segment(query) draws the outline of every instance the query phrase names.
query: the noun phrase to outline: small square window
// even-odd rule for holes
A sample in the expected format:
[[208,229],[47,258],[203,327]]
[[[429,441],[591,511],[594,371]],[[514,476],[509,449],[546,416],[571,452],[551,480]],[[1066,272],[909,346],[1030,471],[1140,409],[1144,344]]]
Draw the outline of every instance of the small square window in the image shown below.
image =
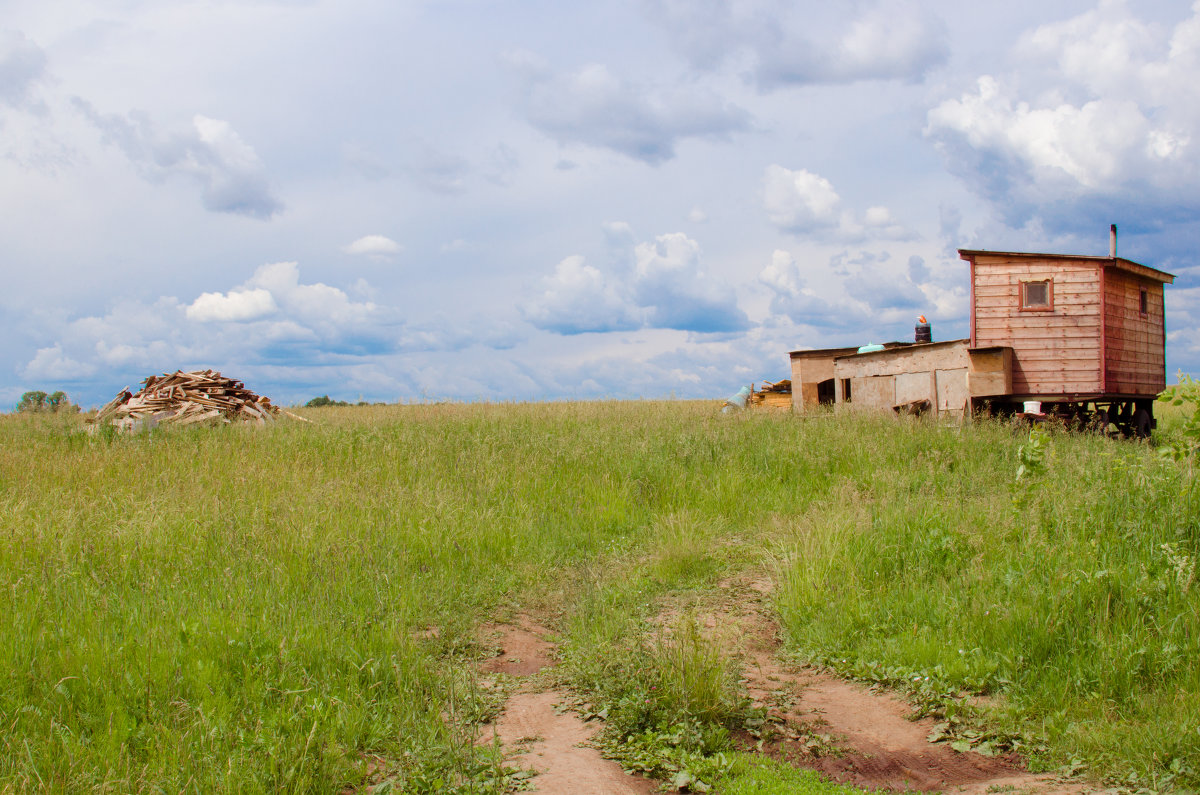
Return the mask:
[[1020,282],[1020,297],[1022,310],[1052,310],[1053,292],[1051,280]]

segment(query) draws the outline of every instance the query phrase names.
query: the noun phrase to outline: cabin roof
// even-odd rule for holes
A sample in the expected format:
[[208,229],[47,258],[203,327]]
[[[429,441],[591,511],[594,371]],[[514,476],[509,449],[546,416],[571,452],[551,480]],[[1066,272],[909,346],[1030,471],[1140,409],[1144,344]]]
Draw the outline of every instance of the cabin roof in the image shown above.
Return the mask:
[[[831,358],[839,356],[857,354],[858,346],[821,349],[810,349],[791,351],[789,355],[791,359],[824,358]],[[881,343],[887,351],[902,347],[910,347],[917,343],[898,341]]]
[[960,259],[973,260],[979,256],[1091,262],[1103,267],[1113,267],[1143,277],[1170,284],[1174,281],[1175,275],[1126,259],[1117,257],[1017,252],[959,249]]

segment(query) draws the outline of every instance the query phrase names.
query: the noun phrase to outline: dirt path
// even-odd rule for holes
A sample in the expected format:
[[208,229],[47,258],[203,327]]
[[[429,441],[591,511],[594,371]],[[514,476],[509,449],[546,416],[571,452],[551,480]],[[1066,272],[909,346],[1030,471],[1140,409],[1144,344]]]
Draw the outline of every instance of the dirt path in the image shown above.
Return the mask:
[[[765,602],[773,586],[767,579],[739,579],[721,583],[717,599],[690,611],[707,633],[741,661],[745,686],[754,704],[766,709],[772,730],[760,745],[748,735],[743,744],[802,767],[813,769],[830,779],[866,789],[892,791],[941,791],[965,795],[1010,792],[1020,795],[1080,795],[1090,789],[1079,783],[1026,772],[1017,760],[955,751],[944,744],[931,744],[926,740],[935,723],[932,719],[911,720],[912,708],[901,699],[812,669],[787,665],[779,660],[779,630]],[[503,649],[499,655],[480,666],[484,675],[502,673],[521,679],[498,721],[484,732],[483,742],[499,740],[510,766],[533,768],[539,774],[531,780],[533,791],[550,795],[646,795],[657,791],[658,783],[625,774],[617,763],[602,758],[597,750],[582,746],[599,728],[581,720],[571,711],[555,708],[570,695],[544,686],[536,673],[553,664],[553,647],[546,629],[523,617],[514,624],[485,627],[486,638]],[[681,610],[669,607],[651,622],[669,633]]]
[[498,739],[505,752],[505,762],[511,766],[532,768],[539,773],[531,781],[532,791],[549,795],[647,795],[656,791],[656,783],[626,774],[616,762],[604,759],[596,749],[582,746],[599,729],[596,725],[584,722],[573,712],[555,708],[568,699],[568,694],[552,689],[544,689],[533,675],[553,663],[553,645],[544,639],[550,632],[530,621],[521,619],[516,626],[496,625],[484,631],[501,646],[501,653],[481,666],[484,673],[503,673],[522,678],[521,686],[508,700],[499,719],[485,731],[482,741],[489,743]]
[[863,788],[891,790],[937,790],[970,794],[1002,791],[1076,795],[1086,790],[1080,784],[1026,772],[1016,760],[957,752],[943,744],[931,744],[926,740],[934,725],[933,719],[911,720],[912,707],[894,695],[873,692],[858,684],[810,669],[788,666],[778,661],[779,631],[763,602],[772,585],[762,579],[744,582],[732,581],[720,583],[727,596],[718,610],[703,620],[706,625],[732,627],[743,662],[746,686],[756,705],[766,707],[773,723],[777,723],[780,737],[763,745],[765,751],[800,766],[812,768],[834,780]]

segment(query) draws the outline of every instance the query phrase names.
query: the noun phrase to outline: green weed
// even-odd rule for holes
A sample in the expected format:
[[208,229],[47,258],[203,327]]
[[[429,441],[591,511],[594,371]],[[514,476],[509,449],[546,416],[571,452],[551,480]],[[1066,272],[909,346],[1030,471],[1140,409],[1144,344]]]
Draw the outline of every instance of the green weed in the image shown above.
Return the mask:
[[[11,415],[0,418],[0,729],[0,790],[81,791],[326,792],[375,784],[398,791],[501,792],[522,786],[490,749],[475,746],[479,722],[496,713],[496,698],[472,686],[481,623],[533,605],[562,618],[564,675],[643,757],[637,765],[737,792],[737,776],[780,788],[790,772],[756,767],[730,750],[728,735],[749,717],[721,652],[682,616],[668,635],[647,623],[669,592],[708,590],[724,574],[774,558],[780,565],[777,605],[790,649],[853,674],[928,680],[930,710],[941,709],[955,739],[1016,737],[1044,768],[1087,761],[1093,773],[1137,786],[1197,786],[1191,759],[1200,758],[1200,593],[1194,571],[1200,548],[1200,499],[1191,470],[1136,444],[1055,432],[1044,446],[1045,471],[1013,482],[1019,441],[1006,426],[984,423],[961,429],[883,417],[837,417],[815,423],[759,414],[720,415],[714,402],[581,403],[317,408],[318,424],[157,430],[133,436],[86,436],[76,415]],[[988,693],[996,706],[971,714],[953,705],[966,693]],[[1172,419],[1156,436],[1169,441],[1181,428]]]

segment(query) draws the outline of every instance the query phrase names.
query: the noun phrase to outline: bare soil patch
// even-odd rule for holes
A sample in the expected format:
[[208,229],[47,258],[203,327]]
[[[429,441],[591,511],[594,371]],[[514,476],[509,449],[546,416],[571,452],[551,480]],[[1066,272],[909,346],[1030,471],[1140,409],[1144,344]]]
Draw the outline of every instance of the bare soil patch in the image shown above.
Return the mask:
[[960,753],[943,744],[931,744],[926,740],[934,725],[933,719],[912,720],[912,707],[895,695],[878,692],[818,670],[787,665],[779,660],[780,631],[761,600],[771,591],[769,580],[721,582],[722,590],[729,594],[719,614],[702,624],[737,626],[746,687],[753,702],[768,711],[769,723],[776,728],[760,746],[763,751],[797,765],[811,768],[834,780],[867,789],[941,791],[972,793],[1015,791],[1031,793],[1081,793],[1083,785],[1025,771],[1018,758],[987,757],[973,752]]
[[[1023,795],[1079,795],[1092,789],[1076,781],[1029,773],[1017,757],[989,757],[926,741],[936,722],[931,719],[913,720],[912,706],[894,694],[876,691],[820,670],[789,664],[779,659],[780,632],[765,602],[774,585],[765,578],[722,581],[716,600],[689,611],[703,631],[741,662],[744,684],[753,704],[766,710],[767,722],[761,739],[748,733],[738,739],[742,746],[818,772],[832,780],[873,791],[942,791],[972,795],[1007,792]],[[600,729],[599,722],[585,722],[564,706],[571,694],[548,687],[537,673],[554,664],[554,644],[547,639],[551,632],[524,616],[511,624],[488,625],[484,630],[486,642],[499,648],[498,654],[480,665],[482,674],[506,674],[521,680],[497,721],[483,732],[482,743],[500,742],[508,764],[538,771],[531,781],[533,791],[556,795],[645,795],[658,791],[659,783],[629,774],[586,744]],[[671,604],[650,622],[669,634],[684,610]]]
[[483,629],[484,637],[498,644],[498,652],[496,656],[484,662],[480,667],[484,673],[502,673],[514,676],[528,676],[554,664],[554,644],[545,639],[549,631],[527,619],[521,619],[514,625],[486,625]]
[[583,721],[574,712],[558,707],[569,699],[569,694],[553,689],[545,689],[533,675],[554,663],[553,654],[554,645],[545,639],[551,633],[528,619],[521,619],[514,625],[496,625],[486,628],[489,638],[497,640],[502,652],[480,666],[484,673],[501,673],[524,678],[517,690],[508,700],[498,720],[485,730],[481,742],[499,742],[505,754],[505,762],[513,766],[531,768],[539,774],[530,781],[532,791],[549,795],[647,795],[656,791],[656,782],[626,774],[617,763],[603,758],[598,750],[585,745],[600,729],[596,723]]

